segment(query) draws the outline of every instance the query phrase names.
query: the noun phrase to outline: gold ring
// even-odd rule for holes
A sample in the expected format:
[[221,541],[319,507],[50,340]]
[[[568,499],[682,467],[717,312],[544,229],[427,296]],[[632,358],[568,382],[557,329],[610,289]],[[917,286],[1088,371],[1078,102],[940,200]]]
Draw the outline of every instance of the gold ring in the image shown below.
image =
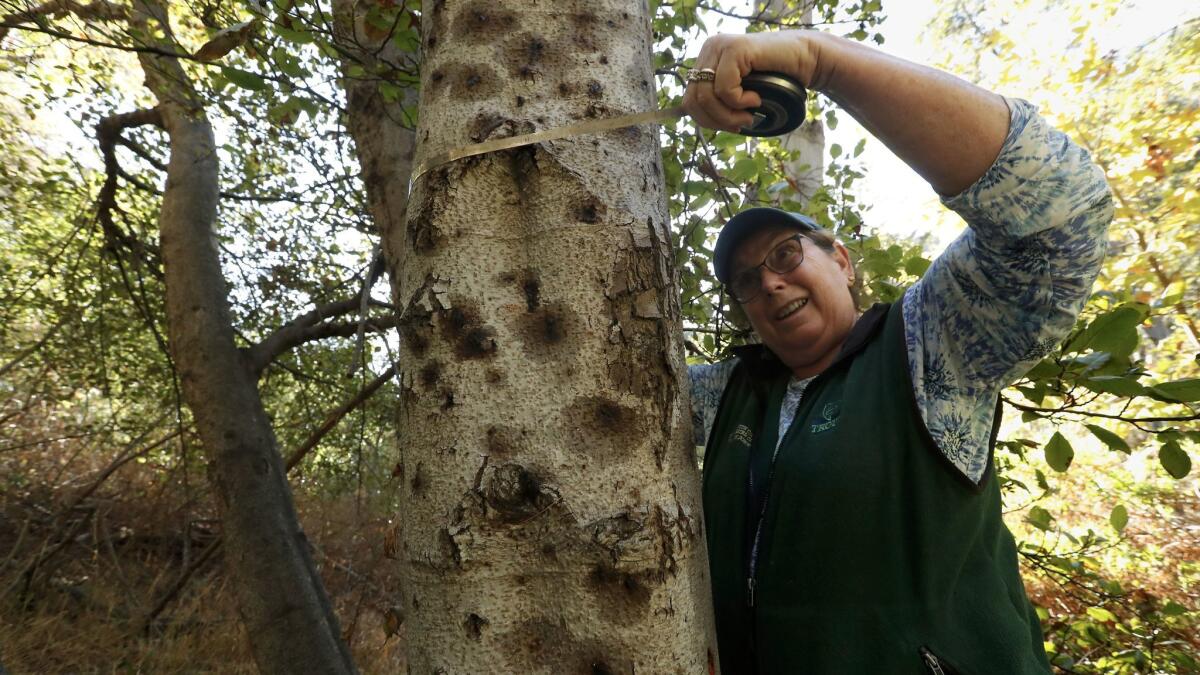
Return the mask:
[[715,80],[715,70],[708,68],[701,68],[699,69],[691,69],[688,74],[686,79],[689,84],[694,82],[705,81],[711,82]]

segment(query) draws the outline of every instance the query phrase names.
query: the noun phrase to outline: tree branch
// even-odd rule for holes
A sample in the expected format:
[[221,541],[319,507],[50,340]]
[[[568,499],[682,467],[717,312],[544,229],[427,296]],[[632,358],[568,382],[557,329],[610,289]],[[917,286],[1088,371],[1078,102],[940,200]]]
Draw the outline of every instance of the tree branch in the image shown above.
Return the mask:
[[360,307],[360,297],[355,297],[322,305],[289,322],[258,343],[244,350],[249,366],[257,378],[270,363],[282,354],[304,343],[334,337],[348,337],[357,334],[360,323],[365,324],[364,330],[374,332],[396,326],[399,317],[364,318],[363,322],[334,322],[326,320],[355,312]]
[[[95,126],[95,135],[104,160],[105,180],[96,199],[96,217],[104,234],[107,246],[116,256],[122,247],[135,254],[145,262],[157,262],[160,257],[159,252],[135,237],[125,233],[113,221],[112,212],[120,208],[115,204],[119,177],[125,174],[117,160],[115,148],[124,130],[150,124],[163,128],[163,119],[159,108],[150,108],[106,117]],[[161,278],[158,264],[149,264],[150,268]]]
[[1178,422],[1200,420],[1200,413],[1182,416],[1131,417],[1083,410],[1044,408],[1018,403],[1007,397],[1003,396],[1001,398],[1006,404],[1023,411],[1052,414],[1059,413],[1065,413],[1091,417],[1097,417],[1122,421],[1132,424],[1154,422]]
[[307,453],[318,444],[323,437],[336,426],[339,421],[373,395],[378,389],[395,375],[397,367],[393,364],[369,383],[352,399],[328,414],[320,426],[299,446],[290,455],[286,461],[286,469],[289,471],[299,464]]
[[87,5],[69,0],[51,0],[22,12],[17,12],[0,19],[0,43],[4,40],[10,28],[24,28],[23,24],[34,22],[47,18],[59,18],[69,13],[85,20],[114,21],[128,19],[128,13],[125,7],[103,0],[97,0]]
[[37,342],[21,351],[9,362],[0,366],[0,377],[2,377],[18,365],[25,359],[35,353],[53,337],[57,334],[58,330],[65,324],[69,317],[64,315],[51,327],[44,334]]
[[[308,438],[290,453],[286,462],[286,471],[290,471],[301,462],[308,452],[346,416],[373,395],[378,389],[396,374],[396,366],[392,365],[363,388],[350,400],[329,413],[319,427],[311,433]],[[181,591],[193,574],[203,566],[222,546],[222,538],[218,537],[189,565],[160,597],[153,607],[142,620],[139,632],[147,632],[157,617]]]

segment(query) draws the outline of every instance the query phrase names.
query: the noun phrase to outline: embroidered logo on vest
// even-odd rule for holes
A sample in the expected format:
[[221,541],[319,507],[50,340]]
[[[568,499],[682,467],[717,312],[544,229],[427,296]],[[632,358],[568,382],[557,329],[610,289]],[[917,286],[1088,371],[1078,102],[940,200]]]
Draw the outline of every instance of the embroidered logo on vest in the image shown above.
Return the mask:
[[812,424],[810,431],[813,434],[829,431],[837,426],[837,419],[840,415],[840,402],[829,402],[823,408],[821,414],[825,421],[820,423]]
[[747,447],[751,447],[753,438],[753,434],[749,427],[743,424],[739,424],[729,436],[729,443],[739,443],[744,445]]

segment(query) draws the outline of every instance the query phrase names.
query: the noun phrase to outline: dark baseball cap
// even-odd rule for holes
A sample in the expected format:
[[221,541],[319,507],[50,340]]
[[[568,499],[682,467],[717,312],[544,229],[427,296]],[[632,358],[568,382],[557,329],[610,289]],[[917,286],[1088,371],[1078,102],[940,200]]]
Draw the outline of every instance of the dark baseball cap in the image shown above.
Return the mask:
[[727,284],[733,271],[731,267],[737,246],[751,234],[765,227],[780,227],[793,228],[803,231],[818,231],[823,229],[811,217],[770,207],[754,207],[735,214],[720,231],[714,251],[713,263],[717,278],[722,284]]

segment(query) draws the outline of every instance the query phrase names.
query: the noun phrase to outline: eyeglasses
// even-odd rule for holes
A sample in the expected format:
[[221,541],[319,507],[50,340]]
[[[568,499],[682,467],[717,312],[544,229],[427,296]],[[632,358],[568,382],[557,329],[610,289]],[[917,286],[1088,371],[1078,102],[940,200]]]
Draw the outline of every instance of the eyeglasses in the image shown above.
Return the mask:
[[796,234],[775,245],[760,264],[741,271],[734,275],[727,286],[730,292],[739,303],[746,304],[759,296],[762,290],[761,269],[764,267],[778,274],[785,274],[797,268],[804,261],[803,234]]

